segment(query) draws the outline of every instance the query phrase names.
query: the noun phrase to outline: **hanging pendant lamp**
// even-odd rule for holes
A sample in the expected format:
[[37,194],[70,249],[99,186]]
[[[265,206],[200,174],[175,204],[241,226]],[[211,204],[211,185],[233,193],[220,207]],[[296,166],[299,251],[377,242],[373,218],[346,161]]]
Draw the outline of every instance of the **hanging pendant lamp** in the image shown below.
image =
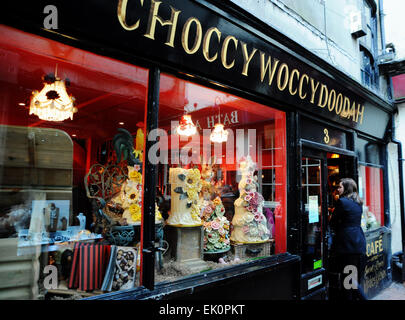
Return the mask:
[[219,143],[225,142],[227,141],[229,132],[225,130],[224,129],[224,125],[220,123],[218,123],[214,125],[214,128],[210,135],[210,139],[212,142]]
[[219,111],[218,117],[219,121],[219,122],[215,124],[213,130],[210,135],[210,141],[216,143],[220,143],[225,142],[227,141],[229,132],[225,130],[224,131],[224,126],[225,125],[221,124],[220,111],[220,107],[218,107]]
[[57,77],[57,67],[54,75],[48,75],[44,77],[44,88],[40,91],[34,91],[30,103],[29,114],[37,115],[40,119],[48,121],[62,121],[69,118],[73,121],[73,114],[78,111],[74,106],[75,98],[67,93],[65,81]]
[[176,130],[179,135],[187,136],[191,136],[195,134],[197,131],[197,129],[193,122],[191,118],[191,115],[185,114],[184,114],[180,120],[179,125]]

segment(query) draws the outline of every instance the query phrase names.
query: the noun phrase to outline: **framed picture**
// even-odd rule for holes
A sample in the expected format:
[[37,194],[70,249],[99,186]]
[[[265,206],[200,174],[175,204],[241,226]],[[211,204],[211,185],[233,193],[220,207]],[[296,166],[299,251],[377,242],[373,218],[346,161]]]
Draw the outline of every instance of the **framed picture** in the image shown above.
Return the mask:
[[70,200],[32,200],[32,211],[30,227],[30,231],[37,232],[55,232],[61,230],[65,230],[69,224],[70,208]]

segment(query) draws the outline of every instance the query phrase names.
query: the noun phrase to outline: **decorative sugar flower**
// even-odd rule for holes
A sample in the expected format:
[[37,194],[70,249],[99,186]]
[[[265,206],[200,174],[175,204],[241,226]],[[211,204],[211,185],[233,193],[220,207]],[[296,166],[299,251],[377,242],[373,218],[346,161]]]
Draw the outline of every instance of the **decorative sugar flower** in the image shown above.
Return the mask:
[[209,214],[211,214],[213,211],[212,207],[209,205],[207,206],[206,206],[204,211]]
[[142,182],[142,174],[139,172],[135,170],[131,170],[129,173],[129,179],[139,184],[143,183]]
[[252,214],[246,214],[244,217],[244,221],[247,223],[249,223],[253,221],[254,219],[254,215]]
[[155,205],[155,221],[159,221],[163,219],[161,213],[157,204],[156,202]]
[[139,205],[137,204],[131,204],[129,208],[129,212],[133,221],[140,221],[141,219],[141,209]]
[[140,193],[136,192],[133,191],[128,194],[127,195],[127,199],[128,203],[133,204],[137,202],[138,202],[139,198],[139,194]]
[[195,188],[191,188],[187,190],[187,194],[189,199],[192,200],[197,199],[198,195],[197,190],[196,192]]
[[197,188],[198,190],[198,186],[202,184],[200,183],[201,177],[201,175],[199,170],[197,169],[191,169],[193,170],[188,170],[187,175],[185,181],[187,190],[190,188]]
[[263,215],[259,213],[256,213],[254,216],[254,220],[257,222],[261,222],[263,219]]
[[208,242],[215,244],[215,243],[219,241],[219,235],[216,233],[209,233],[207,237],[208,237]]
[[198,206],[198,205],[193,204],[191,208],[191,217],[195,220],[200,220],[200,218],[199,214],[200,210]]
[[222,202],[220,198],[218,197],[217,197],[213,200],[213,204],[216,206],[220,205],[221,203],[222,205]]
[[253,237],[257,237],[259,234],[259,229],[255,228],[250,228],[249,233],[249,235]]
[[226,230],[222,227],[221,226],[218,230],[219,234],[221,235],[225,235],[226,234]]
[[220,224],[216,221],[215,220],[211,222],[211,226],[213,230],[218,230],[220,228]]

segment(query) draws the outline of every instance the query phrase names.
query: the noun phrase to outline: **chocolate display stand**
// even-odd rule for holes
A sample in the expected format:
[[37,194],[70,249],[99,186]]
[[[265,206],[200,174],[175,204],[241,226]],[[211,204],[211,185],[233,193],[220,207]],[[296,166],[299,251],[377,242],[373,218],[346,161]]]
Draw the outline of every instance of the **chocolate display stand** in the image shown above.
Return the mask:
[[208,265],[203,259],[203,226],[193,226],[185,227],[166,225],[165,228],[165,237],[169,243],[170,249],[170,256],[174,261],[179,262],[187,268],[193,273],[200,272],[207,269]]
[[234,254],[235,258],[238,258],[242,260],[245,259],[255,258],[265,256],[270,256],[273,243],[274,243],[274,239],[271,239],[264,241],[261,243],[232,243],[232,253]]

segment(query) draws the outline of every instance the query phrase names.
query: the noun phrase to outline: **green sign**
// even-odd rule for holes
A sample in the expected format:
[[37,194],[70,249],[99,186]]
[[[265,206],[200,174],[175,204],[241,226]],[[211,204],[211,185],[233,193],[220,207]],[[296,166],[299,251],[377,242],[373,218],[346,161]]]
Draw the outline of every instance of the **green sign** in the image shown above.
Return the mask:
[[317,260],[319,261],[315,261],[313,267],[314,270],[318,269],[322,267],[322,260]]

